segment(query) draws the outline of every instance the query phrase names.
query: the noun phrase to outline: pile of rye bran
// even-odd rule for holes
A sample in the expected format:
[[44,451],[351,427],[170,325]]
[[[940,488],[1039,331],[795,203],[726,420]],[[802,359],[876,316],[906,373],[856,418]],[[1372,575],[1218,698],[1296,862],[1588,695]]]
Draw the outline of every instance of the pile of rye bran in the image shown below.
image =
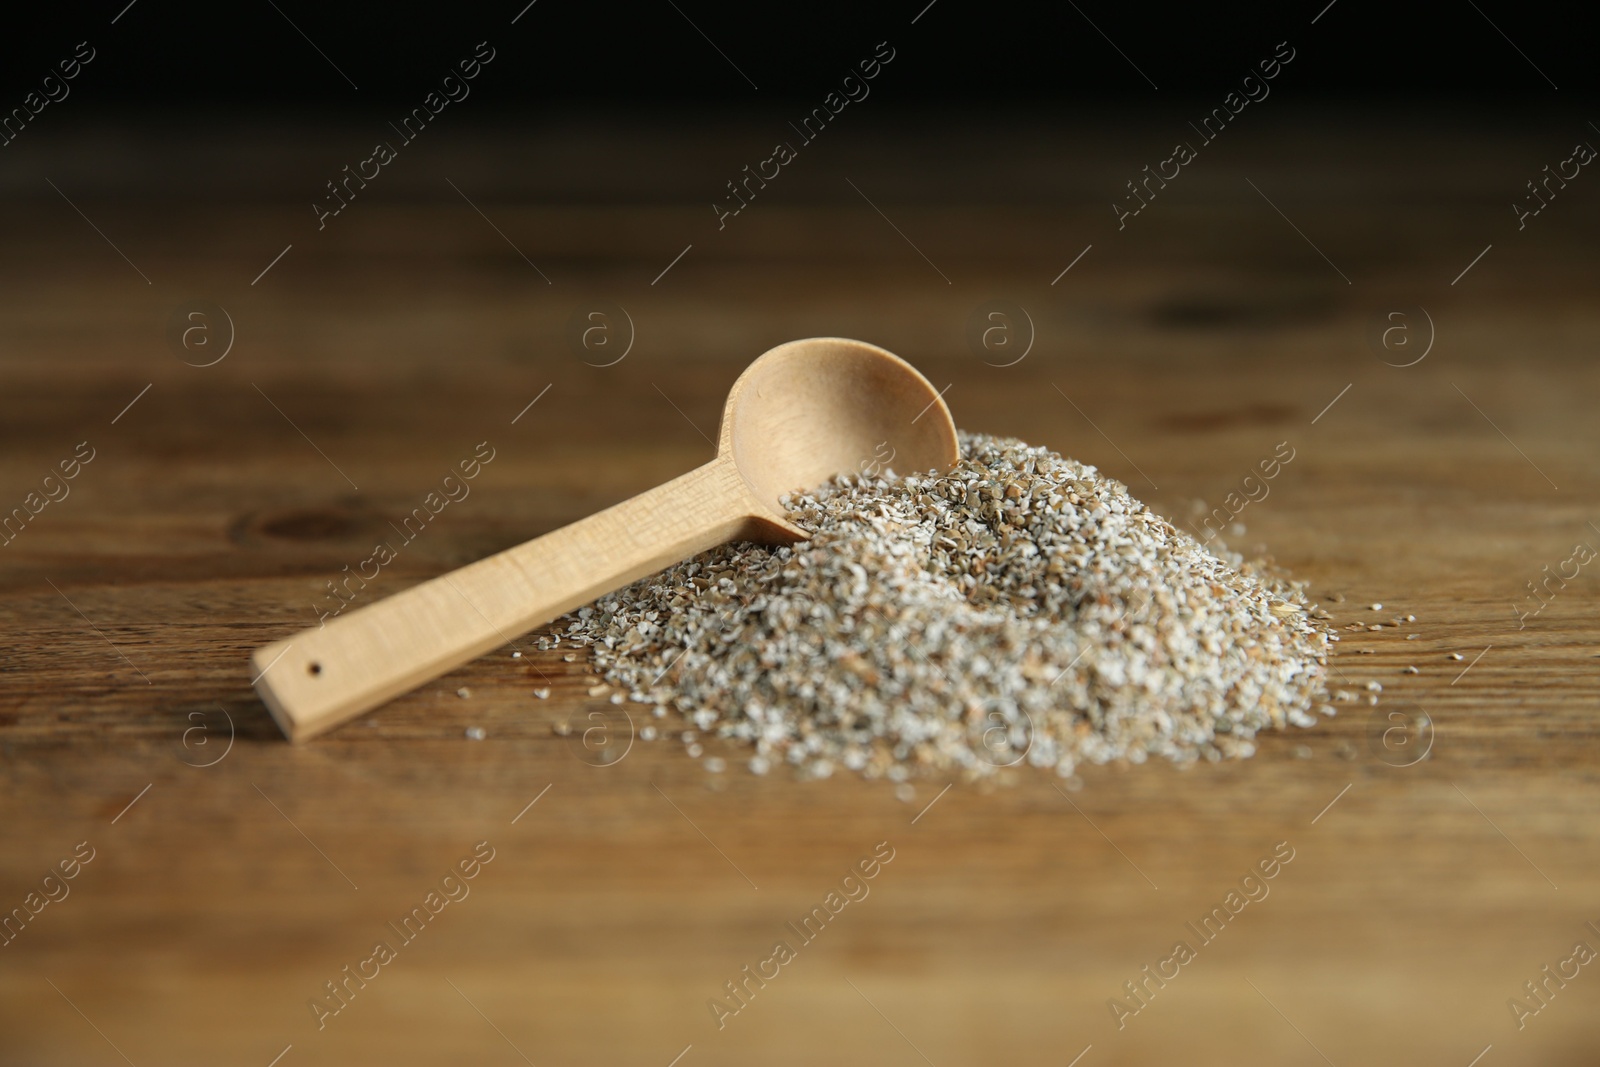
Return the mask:
[[1302,587],[1239,560],[1225,561],[1132,497],[1125,486],[1088,466],[1013,440],[963,433],[961,462],[947,473],[844,475],[820,489],[786,497],[791,519],[813,537],[792,547],[728,544],[608,596],[558,621],[540,647],[587,646],[605,679],[662,718],[682,716],[676,732],[696,757],[699,733],[734,739],[750,747],[749,769],[759,774],[782,762],[809,776],[826,777],[839,767],[897,781],[932,771],[980,776],[1022,762],[1070,776],[1078,765],[1163,757],[1179,763],[1253,755],[1255,733],[1266,727],[1314,725],[1313,709],[1330,714],[1324,683],[1332,633],[1310,618]]

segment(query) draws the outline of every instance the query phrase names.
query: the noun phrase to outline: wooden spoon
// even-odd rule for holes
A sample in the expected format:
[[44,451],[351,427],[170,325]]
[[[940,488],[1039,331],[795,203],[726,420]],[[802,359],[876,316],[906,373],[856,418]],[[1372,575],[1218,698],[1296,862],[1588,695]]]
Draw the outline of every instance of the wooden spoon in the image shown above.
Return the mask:
[[488,652],[549,620],[645,576],[732,539],[781,544],[807,539],[809,535],[789,522],[778,499],[786,492],[818,486],[835,475],[886,466],[903,473],[950,468],[959,458],[955,427],[940,394],[912,366],[884,349],[851,339],[815,338],[782,344],[759,357],[735,382],[723,411],[717,457],[707,465],[580,521],[258,650],[253,657],[257,691],[291,741],[305,741]]

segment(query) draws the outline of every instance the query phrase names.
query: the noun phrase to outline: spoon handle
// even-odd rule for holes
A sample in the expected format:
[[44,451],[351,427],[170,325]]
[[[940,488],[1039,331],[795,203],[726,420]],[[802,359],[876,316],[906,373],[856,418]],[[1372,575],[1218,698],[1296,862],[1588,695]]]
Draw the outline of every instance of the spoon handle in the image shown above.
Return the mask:
[[760,537],[761,520],[752,517],[750,494],[733,463],[720,458],[667,483],[572,524],[257,650],[252,659],[257,691],[290,741],[305,741],[523,635],[532,628],[662,568],[737,537]]

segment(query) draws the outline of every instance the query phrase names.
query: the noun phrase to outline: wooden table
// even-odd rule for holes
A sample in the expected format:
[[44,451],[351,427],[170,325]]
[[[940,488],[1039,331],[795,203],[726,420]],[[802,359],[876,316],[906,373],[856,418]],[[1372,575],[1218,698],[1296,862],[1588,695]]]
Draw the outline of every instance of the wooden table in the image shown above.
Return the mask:
[[[1527,588],[1599,538],[1594,192],[1579,179],[1521,232],[1506,204],[1585,130],[1576,119],[1499,129],[1437,115],[1323,114],[1289,102],[1228,134],[1120,231],[1108,204],[1174,134],[1171,113],[1065,122],[1047,113],[1001,123],[882,112],[831,133],[720,232],[707,205],[770,134],[759,120],[680,126],[586,119],[437,130],[320,232],[306,204],[363,135],[358,123],[312,128],[41,130],[8,150],[0,213],[0,505],[19,506],[85,440],[94,457],[0,554],[1,908],[60,892],[0,950],[0,1062],[29,1064],[676,1063],[1447,1064],[1592,1064],[1600,1044],[1600,965],[1584,966],[1519,1026],[1507,1001],[1599,935],[1596,577],[1585,567],[1531,617]],[[746,362],[776,342],[821,333],[863,337],[908,357],[937,383],[963,427],[1018,436],[1096,463],[1179,520],[1216,503],[1283,440],[1297,455],[1229,540],[1302,576],[1341,628],[1336,681],[1364,697],[1315,728],[1263,737],[1256,759],[1223,765],[1090,768],[1069,785],[1029,770],[983,785],[921,781],[908,802],[883,783],[750,776],[737,748],[708,744],[731,768],[713,776],[672,742],[636,740],[622,760],[599,766],[554,731],[600,710],[586,665],[516,642],[310,745],[290,747],[251,693],[247,653],[314,622],[325,592],[482,441],[496,458],[362,594],[376,597],[548,530],[705,461],[724,392]],[[853,903],[719,1029],[707,1006],[882,841],[895,856]],[[1021,362],[967,345],[969,316],[988,300],[1025,307],[1037,337]],[[1281,842],[1295,857],[1210,945],[1187,931]],[[482,841],[494,856],[409,944],[390,929]],[[1184,939],[1196,954],[1120,1028],[1109,1002]],[[1432,717],[1428,758],[1410,760],[1371,737],[1415,708]],[[609,350],[575,345],[571,321],[608,304],[625,309],[634,337],[616,316]],[[308,1004],[349,967],[374,975],[322,1020]],[[182,319],[197,299],[223,307],[237,337],[221,362],[222,318]],[[69,882],[42,880],[82,841],[94,856]],[[1368,336],[1399,323],[1415,344],[1373,347]]]

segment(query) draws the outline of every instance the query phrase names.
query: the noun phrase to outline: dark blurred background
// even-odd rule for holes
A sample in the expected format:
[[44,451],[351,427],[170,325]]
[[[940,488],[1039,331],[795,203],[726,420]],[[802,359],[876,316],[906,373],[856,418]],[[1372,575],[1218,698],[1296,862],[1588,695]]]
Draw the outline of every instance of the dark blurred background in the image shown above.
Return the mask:
[[[1171,5],[964,2],[744,4],[665,0],[616,6],[555,0],[498,4],[316,4],[261,0],[231,6],[119,0],[10,15],[0,46],[0,112],[29,119],[0,151],[0,188],[26,198],[50,194],[42,173],[83,158],[55,148],[76,135],[100,137],[99,162],[72,176],[80,191],[201,202],[247,194],[263,202],[303,203],[395,130],[483,42],[493,57],[403,159],[363,194],[368,200],[456,198],[438,172],[462,142],[485,130],[504,152],[476,190],[515,192],[534,201],[689,202],[702,214],[746,163],[754,166],[812,110],[884,42],[894,57],[829,129],[827,141],[855,140],[869,154],[901,135],[928,146],[903,199],[980,195],[987,203],[1056,202],[1069,187],[1103,205],[1127,194],[1125,182],[1164,157],[1180,137],[1201,148],[1197,125],[1233,91],[1262,92],[1208,157],[1263,136],[1327,171],[1355,157],[1405,181],[1436,136],[1536,135],[1533,150],[1475,162],[1505,165],[1503,202],[1588,125],[1596,74],[1586,38],[1553,17],[1491,0],[1420,6],[1341,0],[1297,4]],[[786,170],[766,207],[854,196],[825,169],[842,166],[853,153],[838,147]],[[69,96],[29,118],[23,104],[83,43],[95,56],[65,88]],[[1335,155],[1318,160],[1302,151],[1322,130],[1360,126]],[[1262,63],[1292,55],[1271,80],[1260,79]],[[1205,182],[1184,179],[1179,197]]]
[[1373,102],[1404,98],[1509,108],[1549,105],[1557,85],[1563,100],[1582,100],[1596,85],[1591,42],[1555,12],[1493,0],[1410,6],[1359,0],[1231,4],[981,3],[964,0],[744,4],[695,0],[599,4],[557,0],[487,4],[357,3],[326,5],[294,0],[255,0],[233,5],[116,0],[9,15],[0,51],[7,105],[82,39],[102,50],[91,77],[73,88],[83,110],[124,105],[353,111],[381,118],[385,107],[412,103],[459,57],[486,38],[503,55],[480,84],[482,110],[609,104],[634,109],[680,105],[770,107],[820,96],[880,39],[898,48],[893,78],[878,87],[890,104],[987,107],[1020,102],[1146,103],[1156,96],[1220,95],[1281,40],[1303,49],[1281,91],[1297,98]]

